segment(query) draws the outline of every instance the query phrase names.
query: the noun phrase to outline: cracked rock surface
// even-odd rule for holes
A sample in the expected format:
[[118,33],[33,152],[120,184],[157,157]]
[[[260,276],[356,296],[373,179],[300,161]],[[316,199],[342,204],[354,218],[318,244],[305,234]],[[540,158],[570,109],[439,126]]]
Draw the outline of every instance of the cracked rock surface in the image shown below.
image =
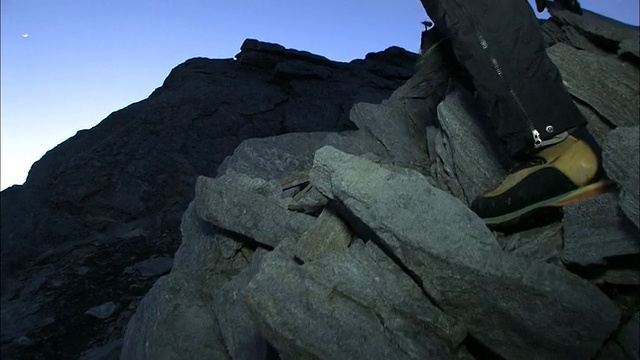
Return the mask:
[[[492,133],[485,128],[472,89],[437,52],[416,70],[417,55],[395,47],[350,63],[335,63],[321,56],[247,39],[235,60],[192,59],[177,67],[148,99],[114,113],[94,129],[80,132],[35,163],[26,184],[2,192],[2,359],[96,358],[147,359],[480,359],[500,357],[507,359],[612,359],[634,356],[640,298],[637,227],[638,141],[638,69],[631,40],[638,30],[588,12],[579,20],[554,7],[551,20],[542,23],[548,52],[566,78],[566,86],[604,148],[605,173],[618,185],[615,191],[564,209],[544,227],[491,231],[467,206],[475,196],[493,187],[510,167]],[[100,317],[82,315],[90,309]]]

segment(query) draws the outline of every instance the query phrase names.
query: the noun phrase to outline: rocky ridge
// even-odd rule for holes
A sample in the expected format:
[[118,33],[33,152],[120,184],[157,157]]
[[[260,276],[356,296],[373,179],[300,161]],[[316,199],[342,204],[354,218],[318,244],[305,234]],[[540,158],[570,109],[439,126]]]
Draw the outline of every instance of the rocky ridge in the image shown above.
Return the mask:
[[[253,41],[246,42],[236,61],[193,59],[177,68],[149,99],[113,115],[95,129],[80,134],[54,150],[35,167],[26,186],[2,193],[3,277],[8,249],[5,233],[39,239],[55,230],[59,244],[38,258],[35,266],[27,260],[43,248],[12,250],[31,269],[20,278],[24,284],[8,286],[3,278],[3,356],[72,356],[74,349],[87,349],[82,359],[263,358],[437,358],[534,357],[534,350],[563,357],[623,358],[637,352],[638,248],[637,236],[638,138],[638,73],[633,52],[612,50],[611,42],[623,47],[638,31],[587,12],[584,22],[564,20],[568,15],[557,9],[553,19],[542,24],[551,57],[557,63],[579,107],[590,120],[589,127],[605,145],[606,173],[620,185],[617,192],[565,209],[564,217],[544,227],[508,234],[488,231],[466,206],[473,197],[494,184],[505,171],[505,159],[498,157],[480,122],[473,96],[450,79],[452,70],[436,56],[427,60],[426,72],[413,73],[414,56],[395,48],[347,66],[311,54]],[[213,90],[202,96],[202,89],[228,89],[221,78],[237,85],[252,76],[303,95],[344,71],[356,74],[370,85],[347,86],[361,103],[334,112],[330,99],[287,101],[280,104],[271,87],[241,95],[227,91],[219,107],[210,104]],[[173,148],[173,137],[186,137],[185,144],[199,143],[237,127],[251,128],[232,141],[222,136],[189,153],[189,146]],[[91,341],[68,341],[79,334],[78,328],[66,330],[59,325],[82,315]],[[272,134],[259,132],[277,122],[269,117],[275,113],[286,125]],[[82,164],[104,171],[93,190],[92,174]],[[627,35],[614,39],[605,31],[613,25]],[[51,208],[41,206],[50,194],[60,194]],[[69,332],[68,337],[42,336],[53,329]],[[602,98],[631,101],[609,108]],[[14,318],[31,327],[6,328]],[[316,116],[301,122],[293,110]],[[26,224],[50,224],[30,233]],[[172,260],[175,238],[181,235],[181,245]],[[139,304],[150,285],[172,267],[170,274],[158,280]],[[67,299],[57,294],[81,288]],[[143,159],[158,161],[151,172]],[[607,86],[593,88],[594,77]],[[13,212],[13,218],[4,216],[11,202]],[[151,121],[153,127],[130,131]],[[164,175],[156,185],[148,179]],[[88,296],[92,306],[78,300]],[[122,330],[131,317],[124,340]],[[95,160],[84,151],[93,148]],[[246,115],[227,120],[235,112]],[[572,70],[585,65],[589,72]],[[610,40],[605,47],[598,37]]]
[[474,197],[497,183],[506,172],[505,160],[495,153],[496,142],[486,130],[472,94],[448,76],[438,55],[426,60],[425,66],[381,104],[359,103],[351,109],[350,118],[358,130],[333,133],[293,133],[244,141],[220,166],[216,177],[199,176],[195,188],[195,198],[182,218],[183,241],[170,274],[161,278],[142,301],[128,326],[121,354],[122,359],[220,358],[237,359],[271,358],[292,359],[472,359],[479,358],[530,359],[622,359],[638,357],[640,246],[638,231],[639,69],[624,48],[627,39],[636,39],[639,32],[587,11],[580,22],[555,7],[551,9],[554,18],[548,26],[571,36],[550,46],[547,52],[560,69],[568,89],[589,120],[589,128],[604,145],[605,172],[618,184],[613,192],[551,212],[536,214],[549,219],[547,225],[522,231],[490,231],[467,206]]
[[82,131],[50,151],[33,165],[25,185],[11,187],[1,193],[2,358],[76,358],[83,350],[123,338],[126,325],[140,300],[158,278],[169,271],[181,239],[179,222],[192,197],[197,175],[214,176],[219,165],[245,139],[294,132],[341,131],[355,128],[347,116],[351,106],[360,101],[378,102],[386,98],[413,74],[417,55],[398,48],[391,48],[348,63],[334,62],[320,56],[254,40],[246,40],[235,59],[191,59],[173,69],[163,84],[146,99],[113,113],[94,128]]

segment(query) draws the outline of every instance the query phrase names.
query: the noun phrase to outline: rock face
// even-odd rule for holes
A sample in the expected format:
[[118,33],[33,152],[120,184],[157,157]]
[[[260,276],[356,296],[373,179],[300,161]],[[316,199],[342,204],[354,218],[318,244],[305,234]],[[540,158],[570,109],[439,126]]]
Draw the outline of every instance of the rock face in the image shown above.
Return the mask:
[[[23,275],[23,284],[3,283],[3,357],[44,354],[43,358],[120,352],[121,359],[377,359],[590,358],[633,353],[633,331],[639,305],[637,274],[637,195],[638,171],[627,152],[636,139],[625,129],[638,129],[637,102],[624,109],[601,99],[638,99],[638,81],[621,82],[640,73],[628,59],[627,28],[591,13],[578,21],[561,12],[543,26],[550,53],[598,139],[605,139],[605,171],[619,185],[617,191],[566,209],[566,215],[545,227],[511,233],[491,232],[467,206],[476,195],[495,185],[510,164],[481,121],[474,96],[456,81],[449,60],[439,52],[423,61],[421,71],[414,71],[415,56],[395,47],[348,64],[334,63],[318,55],[248,40],[235,60],[193,59],[178,67],[150,98],[112,115],[99,126],[62,144],[34,166],[26,185],[2,192],[3,267],[6,247],[21,236],[38,239],[45,230],[32,224],[57,221],[57,233],[82,241],[57,246],[39,256],[37,265]],[[76,277],[101,276],[101,270],[111,274],[116,296],[97,296],[76,311],[62,314],[24,299],[39,297],[45,305],[55,291],[77,285]],[[94,322],[92,339],[64,353],[68,338],[38,334],[101,304],[113,304],[107,318]],[[27,263],[41,245],[34,239],[32,248],[11,250]],[[101,262],[118,261],[103,269],[81,259],[97,259],[96,250],[102,250]],[[172,236],[179,228],[181,243],[171,263]],[[130,251],[141,243],[167,249],[162,251]],[[599,75],[596,89],[593,77],[575,68],[590,68]],[[601,23],[622,30],[602,31]],[[78,153],[63,161],[58,155]],[[5,218],[11,200],[17,203]],[[80,165],[95,172],[81,173]]]
[[[467,206],[474,197],[496,184],[509,164],[480,121],[475,98],[462,86],[450,81],[437,59],[426,65],[439,71],[418,72],[381,104],[356,104],[349,115],[359,130],[334,133],[297,133],[244,141],[221,165],[215,178],[199,177],[195,198],[182,224],[207,223],[216,231],[200,236],[202,255],[212,262],[190,268],[191,283],[201,283],[203,293],[214,295],[213,307],[229,358],[352,359],[475,359],[500,357],[507,359],[586,359],[633,354],[632,326],[636,323],[639,304],[637,276],[640,251],[634,215],[633,187],[638,182],[637,164],[631,165],[638,120],[629,115],[638,111],[636,102],[624,109],[606,104],[605,98],[635,99],[640,92],[637,84],[620,85],[618,80],[639,70],[614,61],[616,54],[594,42],[589,46],[600,49],[575,58],[578,49],[563,42],[547,50],[566,77],[567,87],[604,143],[607,174],[619,185],[616,191],[565,208],[565,215],[547,226],[511,233],[491,232]],[[206,281],[215,273],[210,270],[245,251],[243,270],[222,285]],[[135,314],[127,333],[172,333],[173,327],[151,329],[139,325],[155,316],[143,311]],[[134,359],[129,349],[141,347],[141,338],[136,335],[123,348],[123,359]],[[574,68],[591,68],[600,76],[597,89],[593,87],[594,78]],[[204,357],[208,348],[220,346],[212,337],[193,358]],[[183,248],[194,250],[193,236],[186,233]],[[164,343],[144,343],[151,351],[160,352]],[[605,64],[612,73],[607,77],[595,70]],[[167,277],[182,276],[183,271],[175,268]],[[179,252],[175,263],[187,263]],[[225,257],[223,248],[237,249]]]
[[[338,63],[317,55],[247,39],[236,59],[191,59],[173,69],[163,84],[146,99],[113,113],[93,129],[82,131],[50,151],[31,168],[26,184],[4,190],[1,197],[2,285],[2,355],[33,353],[50,358],[76,357],[90,346],[99,346],[122,338],[125,326],[140,299],[160,276],[171,269],[171,260],[181,240],[179,229],[182,215],[192,199],[197,176],[214,176],[219,165],[246,139],[290,133],[340,132],[356,128],[349,118],[349,110],[357,102],[380,102],[412,76],[418,55],[394,47],[349,63]],[[112,300],[119,308],[103,323],[81,316],[89,308]],[[34,341],[30,347],[10,343],[23,335]],[[224,253],[235,253],[235,246],[230,239]]]

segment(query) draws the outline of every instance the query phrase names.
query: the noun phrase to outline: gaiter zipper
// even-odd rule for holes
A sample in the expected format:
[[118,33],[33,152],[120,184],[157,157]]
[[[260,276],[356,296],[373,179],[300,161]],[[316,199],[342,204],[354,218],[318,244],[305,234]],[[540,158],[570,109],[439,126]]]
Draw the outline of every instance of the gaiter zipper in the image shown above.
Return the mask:
[[508,88],[511,97],[514,102],[521,111],[529,126],[529,129],[533,138],[534,148],[539,148],[542,144],[542,142],[539,131],[535,129],[535,127],[528,113],[522,104],[518,96],[509,83],[504,77],[503,72],[497,59],[490,52],[488,43],[478,28],[473,18],[463,5],[460,0],[454,0],[467,17],[473,27],[476,37],[483,49],[489,57],[496,73]]

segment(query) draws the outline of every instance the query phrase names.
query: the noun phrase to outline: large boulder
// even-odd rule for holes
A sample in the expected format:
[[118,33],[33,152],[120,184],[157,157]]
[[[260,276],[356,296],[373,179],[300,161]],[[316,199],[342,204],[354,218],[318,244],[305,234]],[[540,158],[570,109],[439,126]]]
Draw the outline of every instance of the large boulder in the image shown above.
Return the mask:
[[[606,339],[618,326],[620,310],[597,288],[562,268],[506,254],[500,248],[495,238],[478,217],[454,197],[434,187],[419,173],[401,168],[387,168],[329,147],[324,147],[316,152],[311,180],[323,194],[336,201],[344,216],[359,225],[358,235],[375,242],[413,273],[431,300],[448,314],[458,319],[468,327],[470,334],[495,352],[507,358],[589,358],[596,354]],[[518,326],[511,326],[514,318],[518,318]]]

